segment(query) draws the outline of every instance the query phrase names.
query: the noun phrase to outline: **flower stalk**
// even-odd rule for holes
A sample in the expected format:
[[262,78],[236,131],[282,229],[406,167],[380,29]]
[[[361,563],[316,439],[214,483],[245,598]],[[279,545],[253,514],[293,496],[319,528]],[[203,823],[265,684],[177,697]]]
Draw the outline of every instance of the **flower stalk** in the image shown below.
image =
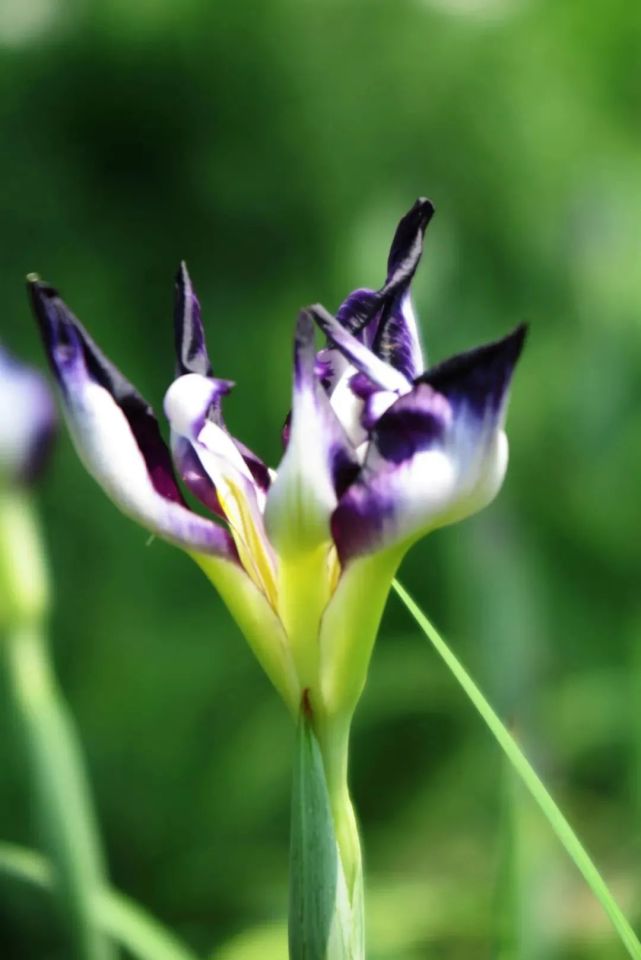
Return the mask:
[[49,441],[53,424],[52,409],[43,393],[44,384],[37,375],[7,359],[4,353],[0,353],[0,401],[7,407],[16,402],[19,406],[19,429],[0,430],[0,646],[30,773],[35,810],[45,849],[56,871],[58,900],[68,939],[69,956],[77,960],[115,960],[116,954],[109,938],[97,927],[92,906],[96,891],[104,885],[106,874],[76,732],[54,675],[45,632],[49,595],[49,583],[41,537],[27,482]]
[[339,781],[331,781],[314,727],[309,702],[304,697],[297,730],[293,780],[290,861],[289,960],[365,960],[364,935],[363,873],[357,826],[346,782],[346,756]]

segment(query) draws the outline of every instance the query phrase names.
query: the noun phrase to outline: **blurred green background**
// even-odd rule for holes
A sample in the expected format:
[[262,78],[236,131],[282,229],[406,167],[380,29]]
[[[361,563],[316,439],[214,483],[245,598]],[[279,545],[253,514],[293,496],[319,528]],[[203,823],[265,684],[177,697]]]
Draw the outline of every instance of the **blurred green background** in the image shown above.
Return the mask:
[[[216,372],[239,384],[226,408],[231,429],[275,465],[290,388],[291,333],[299,307],[319,299],[333,309],[354,286],[380,284],[395,222],[420,193],[438,207],[413,291],[431,361],[500,335],[523,319],[532,331],[515,383],[509,421],[511,464],[504,490],[485,514],[425,539],[406,562],[401,577],[440,627],[527,749],[634,921],[641,921],[641,542],[641,6],[628,0],[270,0],[255,4],[193,0],[0,0],[0,279],[3,341],[26,359],[44,363],[23,292],[23,276],[34,269],[55,284],[104,348],[158,408],[172,373],[171,284],[179,258],[186,258],[200,295]],[[122,518],[83,471],[64,433],[39,499],[57,588],[52,630],[58,673],[81,729],[114,882],[170,924],[201,954],[222,960],[284,959],[291,724],[214,592],[189,560]],[[395,598],[391,600],[353,732],[352,782],[366,846],[371,960],[622,958],[606,920],[527,797],[513,786],[491,738]],[[63,958],[47,899],[4,880],[0,884],[0,957]],[[3,694],[0,698],[0,838],[36,846],[18,737]]]

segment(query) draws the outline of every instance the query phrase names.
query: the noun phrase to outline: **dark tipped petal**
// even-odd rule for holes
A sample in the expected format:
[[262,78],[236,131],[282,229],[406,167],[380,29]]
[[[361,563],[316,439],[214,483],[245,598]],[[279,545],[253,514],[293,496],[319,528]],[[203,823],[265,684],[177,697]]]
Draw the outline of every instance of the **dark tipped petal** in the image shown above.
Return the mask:
[[52,286],[34,279],[29,279],[28,288],[51,366],[65,393],[74,389],[75,383],[68,363],[79,350],[82,355],[82,363],[78,369],[85,369],[88,376],[109,392],[125,416],[147,465],[148,472],[156,491],[166,498],[183,504],[183,499],[176,482],[169,452],[161,436],[157,420],[151,407],[136,389],[105,356],[79,321],[69,309]]
[[[209,379],[214,380],[212,367],[208,355],[199,302],[194,291],[185,263],[182,262],[176,276],[174,317],[176,356],[176,378],[189,374],[196,374]],[[266,466],[252,451],[239,441],[233,439],[258,487],[267,491],[270,481],[269,473]],[[201,414],[226,430],[222,410],[222,399],[233,387],[233,382],[215,379],[220,388],[212,393],[209,405]]]
[[175,281],[174,321],[176,356],[176,377],[189,373],[196,373],[206,376],[212,376],[213,372],[207,351],[199,301],[195,293],[185,263],[181,262]]
[[398,399],[380,418],[372,430],[369,452],[361,474],[341,499],[332,517],[332,534],[343,565],[354,556],[382,549],[408,537],[415,519],[417,501],[423,504],[426,512],[433,510],[434,495],[429,483],[438,486],[437,477],[426,471],[424,476],[419,475],[418,489],[413,467],[420,454],[444,447],[452,418],[452,412],[447,400],[426,385],[420,385],[410,393]]
[[30,280],[30,292],[52,368],[61,385],[69,427],[78,453],[86,468],[120,509],[154,533],[187,550],[217,556],[238,563],[236,547],[227,530],[187,509],[176,483],[168,451],[162,439],[152,410],[136,390],[106,358],[52,288],[35,280]]
[[424,367],[417,325],[412,308],[409,289],[422,255],[425,230],[434,213],[434,207],[429,200],[421,197],[399,223],[392,244],[388,261],[388,274],[385,286],[381,292],[383,306],[377,322],[373,343],[373,350],[379,357],[412,379],[420,373]]
[[426,228],[434,214],[434,205],[426,198],[419,198],[399,222],[392,243],[388,259],[388,275],[385,287],[389,287],[404,281],[412,276],[415,271],[421,256],[423,240]]
[[520,326],[506,338],[450,359],[417,379],[412,390],[395,401],[371,426],[371,440],[362,472],[342,497],[332,517],[332,531],[342,563],[358,555],[405,544],[434,528],[463,519],[488,504],[500,489],[507,463],[507,442],[503,429],[507,396],[514,367],[523,346],[526,328]]
[[379,358],[399,371],[409,379],[415,378],[422,370],[424,366],[418,331],[409,296],[409,288],[422,254],[425,230],[435,210],[431,202],[420,197],[398,224],[390,249],[386,282],[380,290],[359,289],[353,292],[340,307],[336,318],[339,324],[356,338],[372,349]]
[[484,416],[486,411],[497,412],[502,405],[517,361],[523,348],[528,328],[522,323],[504,338],[457,355],[433,367],[420,376],[416,382],[428,384],[449,399],[453,406],[463,403],[479,416]]

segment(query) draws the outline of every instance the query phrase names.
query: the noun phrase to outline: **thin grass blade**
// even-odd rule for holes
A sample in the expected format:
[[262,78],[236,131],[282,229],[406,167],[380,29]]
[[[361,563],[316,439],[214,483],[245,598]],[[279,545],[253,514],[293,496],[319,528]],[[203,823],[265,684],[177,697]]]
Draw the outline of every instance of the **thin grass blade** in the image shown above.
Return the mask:
[[594,863],[564,815],[508,730],[446,642],[400,583],[395,580],[394,589],[432,645],[474,705],[510,762],[547,819],[553,830],[608,916],[623,945],[634,960],[641,960],[641,943]]

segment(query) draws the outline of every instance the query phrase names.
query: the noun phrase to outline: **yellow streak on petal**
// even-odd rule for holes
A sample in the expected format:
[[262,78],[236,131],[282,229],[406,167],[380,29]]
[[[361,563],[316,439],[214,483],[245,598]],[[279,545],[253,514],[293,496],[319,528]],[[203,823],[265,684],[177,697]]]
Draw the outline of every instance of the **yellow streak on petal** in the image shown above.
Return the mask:
[[327,557],[327,574],[329,585],[330,598],[337,588],[341,573],[341,567],[336,548],[334,544],[332,543],[329,549]]
[[253,581],[264,593],[274,610],[277,608],[277,587],[272,559],[268,551],[264,531],[258,528],[243,490],[227,476],[217,478],[216,489],[219,501],[228,521],[243,566]]

